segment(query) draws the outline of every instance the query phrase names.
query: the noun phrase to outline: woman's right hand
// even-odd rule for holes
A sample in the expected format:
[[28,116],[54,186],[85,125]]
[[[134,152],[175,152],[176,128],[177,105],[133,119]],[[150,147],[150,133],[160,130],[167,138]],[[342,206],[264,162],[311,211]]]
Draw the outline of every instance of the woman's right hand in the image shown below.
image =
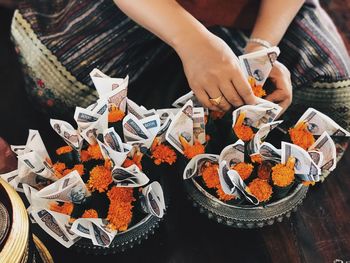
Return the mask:
[[[237,57],[226,43],[222,39],[209,32],[202,38],[192,39],[184,42],[176,48],[176,50],[182,61],[184,69],[189,85],[202,105],[212,110],[218,111],[228,111],[232,106],[236,108],[244,104],[256,104],[257,101],[247,80],[240,68],[239,62]],[[223,97],[219,105],[214,105],[209,99],[213,99],[223,95]]]

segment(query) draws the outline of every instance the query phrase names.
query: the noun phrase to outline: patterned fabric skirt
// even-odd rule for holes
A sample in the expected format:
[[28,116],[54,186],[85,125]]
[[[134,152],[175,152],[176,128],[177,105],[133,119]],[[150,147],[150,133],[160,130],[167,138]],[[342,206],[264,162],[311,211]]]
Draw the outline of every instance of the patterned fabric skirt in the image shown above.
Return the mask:
[[[14,16],[12,26],[12,36],[20,57],[26,81],[26,90],[37,106],[53,116],[71,115],[75,106],[87,106],[98,98],[89,76],[89,72],[96,67],[112,77],[124,77],[129,74],[131,82],[128,93],[130,98],[147,107],[169,107],[176,98],[187,92],[189,88],[182,67],[181,62],[172,48],[125,16],[111,0],[81,1],[64,0],[56,1],[40,1],[28,0],[21,4]],[[293,103],[285,115],[285,119],[296,120],[306,108],[313,107],[328,115],[344,128],[350,130],[350,59],[342,41],[331,20],[319,6],[305,4],[292,22],[279,46],[281,50],[279,61],[286,65],[291,72],[293,88]],[[217,26],[209,29],[215,34],[222,38],[232,49],[236,55],[242,54],[250,32]]]

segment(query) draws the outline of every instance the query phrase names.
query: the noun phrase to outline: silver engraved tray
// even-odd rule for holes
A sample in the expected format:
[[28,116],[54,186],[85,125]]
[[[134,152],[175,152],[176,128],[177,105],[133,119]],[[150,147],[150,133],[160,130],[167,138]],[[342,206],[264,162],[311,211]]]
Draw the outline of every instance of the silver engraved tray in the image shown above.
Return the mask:
[[197,207],[201,213],[206,214],[207,217],[225,225],[237,228],[260,228],[265,226],[274,224],[276,221],[281,223],[283,219],[290,217],[292,211],[296,211],[298,206],[301,205],[308,191],[308,187],[306,187],[301,184],[297,185],[287,196],[279,200],[271,202],[265,205],[256,206],[250,205],[233,205],[221,201],[203,188],[196,180],[196,178],[192,178],[184,181],[184,187],[186,192],[194,207]]

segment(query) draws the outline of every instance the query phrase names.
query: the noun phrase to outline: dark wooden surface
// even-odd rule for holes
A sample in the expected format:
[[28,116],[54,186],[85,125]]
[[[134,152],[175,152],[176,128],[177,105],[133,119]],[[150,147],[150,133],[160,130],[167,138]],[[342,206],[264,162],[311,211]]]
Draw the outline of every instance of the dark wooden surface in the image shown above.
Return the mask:
[[[336,259],[350,262],[350,151],[348,151],[336,170],[324,183],[311,188],[302,207],[287,220],[281,223],[258,230],[238,230],[219,225],[198,213],[185,199],[181,190],[180,176],[175,174],[166,175],[177,177],[178,181],[174,185],[174,194],[172,202],[165,219],[156,233],[142,244],[121,254],[102,257],[85,256],[64,248],[35,226],[34,231],[48,247],[56,262],[165,262],[260,262],[332,262]],[[25,142],[28,128],[39,129],[49,148],[51,130],[49,126],[47,117],[34,110],[24,93],[22,76],[18,65],[13,47],[9,39],[9,30],[11,11],[0,8],[0,136],[4,137],[10,144],[21,144]]]

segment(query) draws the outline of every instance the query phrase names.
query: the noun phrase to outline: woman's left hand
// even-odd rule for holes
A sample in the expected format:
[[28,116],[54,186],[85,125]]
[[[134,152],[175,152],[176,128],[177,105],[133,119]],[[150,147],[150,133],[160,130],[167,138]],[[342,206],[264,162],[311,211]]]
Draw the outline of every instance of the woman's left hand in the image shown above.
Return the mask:
[[289,70],[281,63],[277,61],[275,61],[272,69],[270,73],[269,77],[274,85],[275,85],[275,89],[272,93],[267,95],[264,99],[271,101],[280,105],[283,109],[282,113],[281,114],[289,107],[292,101],[292,91],[291,76]]

